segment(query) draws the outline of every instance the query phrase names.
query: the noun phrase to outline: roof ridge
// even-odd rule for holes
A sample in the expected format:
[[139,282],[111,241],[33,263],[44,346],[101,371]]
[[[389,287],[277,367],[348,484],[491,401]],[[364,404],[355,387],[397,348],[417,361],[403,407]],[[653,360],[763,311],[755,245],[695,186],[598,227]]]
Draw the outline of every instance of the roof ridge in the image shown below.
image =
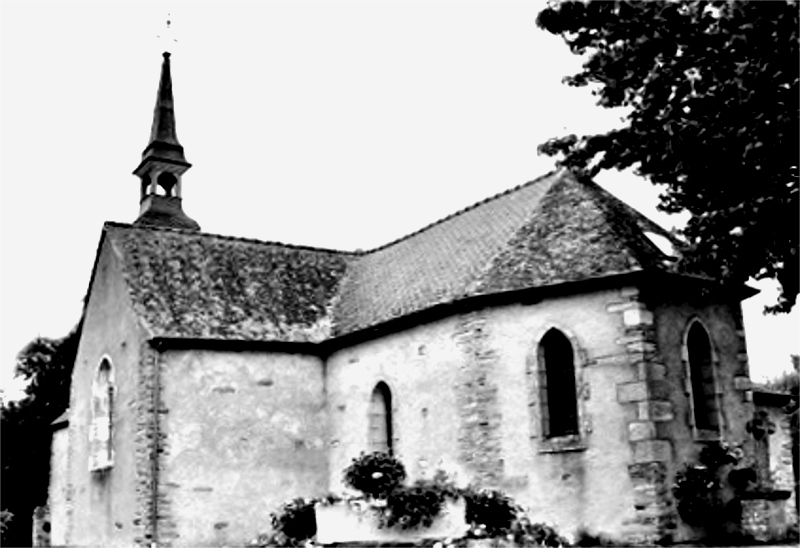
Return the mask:
[[588,178],[582,181],[585,184],[591,185],[600,195],[601,199],[607,202],[612,202],[611,206],[619,205],[625,208],[635,216],[637,222],[643,222],[650,229],[671,239],[673,238],[671,232],[627,202],[602,186],[591,178]]
[[[651,231],[669,237],[667,231],[626,202],[607,190],[590,178],[577,178],[579,184],[583,184],[596,197],[600,213],[604,217],[609,228],[624,245],[640,267],[646,268],[652,265],[649,257],[641,255],[641,250],[636,247],[636,243],[644,243],[646,247],[650,248],[659,255],[665,255],[663,251],[659,249],[651,242],[643,237],[644,232]],[[624,225],[632,221],[636,228],[635,233],[630,233]],[[621,218],[622,215],[628,216],[627,220]]]
[[483,199],[424,226],[416,230],[380,246],[364,251],[360,251],[353,252],[359,255],[365,255],[380,251],[404,241],[445,222],[453,218],[460,216],[489,202],[494,201],[504,196],[518,191],[526,187],[537,183],[548,177],[558,173],[561,169],[554,169],[534,179],[505,190]]
[[220,240],[265,245],[269,245],[298,250],[314,251],[353,256],[360,256],[366,252],[352,251],[348,251],[287,243],[242,237],[232,236],[166,226],[136,225],[111,221],[106,221],[103,228],[109,227],[166,232],[171,232],[183,234],[189,236],[202,236],[209,237]]

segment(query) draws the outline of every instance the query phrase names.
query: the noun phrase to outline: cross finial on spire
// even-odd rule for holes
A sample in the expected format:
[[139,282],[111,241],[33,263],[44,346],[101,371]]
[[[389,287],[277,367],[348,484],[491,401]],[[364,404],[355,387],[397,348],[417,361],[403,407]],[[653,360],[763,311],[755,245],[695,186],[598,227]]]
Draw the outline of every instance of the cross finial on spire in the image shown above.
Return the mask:
[[179,41],[174,36],[174,31],[172,27],[172,18],[169,12],[167,16],[165,29],[160,33],[157,36],[162,46],[165,53],[171,53],[175,45]]

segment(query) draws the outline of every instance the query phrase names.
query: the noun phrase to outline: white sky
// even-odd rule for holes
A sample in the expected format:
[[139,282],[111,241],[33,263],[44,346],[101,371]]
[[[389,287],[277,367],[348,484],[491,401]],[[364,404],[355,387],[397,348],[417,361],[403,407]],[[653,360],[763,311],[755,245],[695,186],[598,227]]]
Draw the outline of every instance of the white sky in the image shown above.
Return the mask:
[[[0,125],[2,136],[0,183],[0,380],[8,387],[16,353],[36,335],[61,337],[78,321],[103,221],[133,222],[138,212],[139,182],[132,174],[148,141],[163,46],[157,38],[170,11],[178,44],[173,50],[172,64],[178,135],[193,168],[184,176],[184,208],[207,232],[340,249],[371,248],[401,236],[486,197],[542,175],[553,167],[552,159],[536,156],[536,146],[553,135],[602,131],[617,123],[620,115],[596,107],[588,91],[565,87],[559,80],[580,67],[561,40],[535,28],[535,18],[543,2],[335,2],[1,2]],[[800,353],[798,315],[763,318],[760,311],[767,300],[756,297],[744,303],[752,377],[772,376],[790,367],[789,353]],[[657,193],[652,186],[629,175],[606,174],[598,181],[667,228],[680,222],[654,211]]]

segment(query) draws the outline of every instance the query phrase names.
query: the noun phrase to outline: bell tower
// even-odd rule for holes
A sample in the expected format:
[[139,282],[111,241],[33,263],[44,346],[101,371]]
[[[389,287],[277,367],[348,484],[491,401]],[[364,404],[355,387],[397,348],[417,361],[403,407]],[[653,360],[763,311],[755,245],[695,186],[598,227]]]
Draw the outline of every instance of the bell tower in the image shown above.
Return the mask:
[[134,221],[133,225],[162,226],[192,230],[200,230],[199,225],[182,211],[182,176],[192,165],[185,159],[183,148],[177,139],[170,66],[170,53],[164,51],[159,84],[151,129],[150,142],[142,153],[142,160],[133,172],[141,180],[140,209],[138,218]]

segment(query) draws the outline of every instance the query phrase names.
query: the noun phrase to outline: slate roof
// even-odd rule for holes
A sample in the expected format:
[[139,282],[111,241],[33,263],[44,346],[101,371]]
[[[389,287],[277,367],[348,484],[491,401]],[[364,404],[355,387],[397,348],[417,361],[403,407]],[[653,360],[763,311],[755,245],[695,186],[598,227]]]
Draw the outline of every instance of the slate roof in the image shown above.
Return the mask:
[[476,296],[649,269],[663,269],[665,256],[642,234],[645,230],[667,235],[661,228],[590,181],[559,170],[471,206],[403,238],[371,251],[352,253],[233,238],[176,229],[106,223],[105,230],[121,260],[134,307],[154,337],[316,342],[360,330],[437,305]]
[[343,285],[341,299],[337,308],[336,327],[340,334],[360,329],[439,304],[474,296],[560,283],[663,266],[664,255],[642,235],[645,230],[668,236],[663,229],[590,181],[579,181],[566,172],[555,172],[485,200],[404,238],[368,253],[353,263]]
[[292,342],[318,342],[330,336],[331,305],[345,270],[348,253],[231,238],[185,230],[106,223],[106,234],[122,261],[124,274],[134,308],[153,337],[253,340],[276,340]]

